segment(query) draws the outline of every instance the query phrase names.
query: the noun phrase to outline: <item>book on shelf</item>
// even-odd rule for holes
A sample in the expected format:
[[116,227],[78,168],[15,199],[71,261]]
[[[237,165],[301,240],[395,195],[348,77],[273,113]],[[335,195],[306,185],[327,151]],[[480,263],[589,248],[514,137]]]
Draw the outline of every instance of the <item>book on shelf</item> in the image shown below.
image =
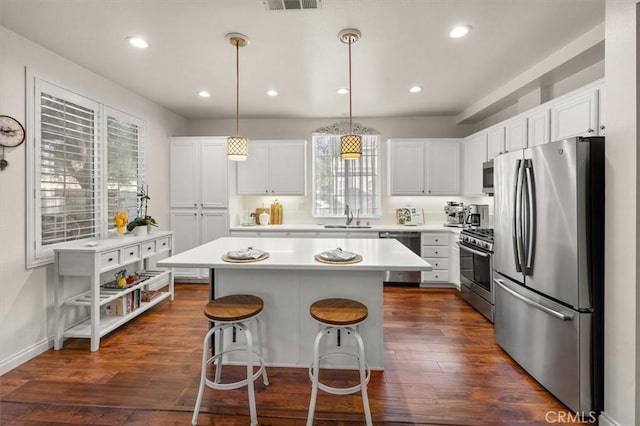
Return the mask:
[[150,302],[158,297],[163,293],[159,291],[149,290],[142,290],[141,295],[141,301],[144,302]]
[[112,316],[123,316],[132,312],[140,307],[141,299],[141,289],[137,289],[133,291],[113,300],[105,305],[105,311],[107,315]]

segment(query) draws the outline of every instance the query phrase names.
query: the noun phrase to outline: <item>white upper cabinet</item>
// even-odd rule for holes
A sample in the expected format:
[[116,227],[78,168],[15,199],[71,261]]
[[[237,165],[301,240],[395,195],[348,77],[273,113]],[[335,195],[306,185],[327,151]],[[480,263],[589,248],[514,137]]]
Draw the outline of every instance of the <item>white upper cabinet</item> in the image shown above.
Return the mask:
[[463,195],[484,195],[482,191],[483,187],[483,181],[482,177],[483,163],[487,161],[487,133],[480,133],[467,138],[463,144]]
[[460,149],[459,140],[397,139],[391,139],[387,142],[389,162],[389,193],[396,196],[409,195],[455,195],[460,193],[460,175],[459,171],[460,157]]
[[424,177],[425,163],[425,143],[416,141],[398,141],[388,140],[390,167],[389,166],[390,186],[390,195],[425,195],[425,181]]
[[428,193],[431,195],[454,195],[460,193],[460,144],[458,140],[443,142],[435,141],[428,143],[428,164],[427,171]]
[[502,125],[495,126],[487,130],[487,157],[491,159],[505,152],[505,127],[501,124]]
[[193,164],[198,157],[200,150],[200,144],[193,141],[176,141],[171,143],[170,150],[170,164],[171,186],[170,190],[171,202],[171,207],[196,207],[199,201],[199,167],[194,167]]
[[551,106],[551,140],[554,141],[576,136],[593,136],[597,135],[598,127],[597,119],[598,101],[598,90],[591,90],[589,91],[567,99]]
[[492,159],[501,154],[519,149],[527,148],[527,122],[525,117],[519,117],[499,124],[487,130],[487,158]]
[[528,146],[530,147],[547,143],[550,141],[550,125],[549,127],[550,119],[550,111],[547,107],[542,109],[538,109],[527,116],[528,140]]
[[226,140],[222,138],[172,138],[170,144],[170,186],[171,208],[185,208],[204,207],[227,208],[227,188],[228,182],[227,175]]
[[272,141],[259,141],[255,140],[249,142],[249,154],[246,161],[238,162],[237,173],[237,192],[241,195],[305,195],[306,183],[306,140]]
[[519,149],[523,149],[527,147],[527,121],[526,117],[520,117],[507,121],[504,126],[505,128],[505,151],[508,152],[514,151]]

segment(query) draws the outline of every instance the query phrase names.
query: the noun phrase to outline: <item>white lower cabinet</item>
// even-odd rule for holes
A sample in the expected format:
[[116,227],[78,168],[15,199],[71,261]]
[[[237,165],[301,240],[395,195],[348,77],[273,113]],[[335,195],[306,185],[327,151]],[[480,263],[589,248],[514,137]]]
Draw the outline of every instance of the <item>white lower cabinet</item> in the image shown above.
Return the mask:
[[434,267],[432,271],[423,271],[421,279],[422,284],[441,284],[449,282],[449,234],[445,233],[429,233],[423,232],[421,235],[421,256]]
[[[228,235],[228,215],[226,210],[211,210],[203,209],[201,210],[175,210],[171,211],[171,224],[172,228],[175,233],[175,253],[177,254],[213,240]],[[177,278],[196,279],[200,280],[208,278],[209,274],[208,270],[203,268],[176,268],[175,274]]]
[[457,244],[460,238],[460,234],[452,233],[449,237],[449,282],[456,285],[457,288],[460,289],[460,250]]

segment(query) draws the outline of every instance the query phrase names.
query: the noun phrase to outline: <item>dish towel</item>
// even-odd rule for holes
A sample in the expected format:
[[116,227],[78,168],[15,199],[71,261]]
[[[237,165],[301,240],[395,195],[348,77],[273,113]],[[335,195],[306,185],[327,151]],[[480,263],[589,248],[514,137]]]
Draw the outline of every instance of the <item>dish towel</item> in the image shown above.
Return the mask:
[[338,248],[320,253],[319,256],[323,259],[329,261],[349,261],[354,259],[357,255],[356,253],[345,251],[338,247]]
[[232,251],[227,252],[227,256],[231,259],[240,260],[244,260],[257,259],[263,256],[265,253],[264,251],[257,249],[252,248],[254,247],[248,247],[247,249]]

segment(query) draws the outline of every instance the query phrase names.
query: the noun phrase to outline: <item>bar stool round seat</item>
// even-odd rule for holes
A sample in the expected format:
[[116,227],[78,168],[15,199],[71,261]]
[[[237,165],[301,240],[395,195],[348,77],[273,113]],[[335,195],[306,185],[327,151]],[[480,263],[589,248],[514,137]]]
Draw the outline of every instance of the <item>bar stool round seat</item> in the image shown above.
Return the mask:
[[[309,376],[312,382],[312,392],[307,421],[307,426],[312,426],[318,389],[322,390],[328,393],[340,395],[352,394],[361,391],[366,423],[372,426],[372,421],[367,391],[367,387],[370,377],[370,370],[365,360],[364,343],[359,332],[359,325],[367,319],[368,311],[366,305],[354,300],[342,298],[329,298],[316,301],[310,307],[310,316],[319,323],[319,330],[316,336],[314,344],[313,362],[309,370]],[[320,360],[332,356],[347,356],[357,360],[360,379],[360,383],[354,386],[338,388],[327,385],[319,381]],[[337,337],[336,347],[341,347],[342,333],[353,336],[356,341],[357,353],[352,353],[340,348],[322,353],[320,353],[321,340],[335,330]]]
[[[204,337],[201,376],[200,383],[192,420],[192,425],[196,425],[205,387],[221,390],[229,390],[247,386],[251,421],[251,425],[257,425],[257,412],[255,402],[254,381],[262,375],[264,385],[268,387],[269,383],[262,355],[262,346],[260,322],[258,318],[264,307],[263,299],[253,295],[240,294],[221,297],[209,302],[204,310],[205,317],[211,322],[211,328]],[[222,361],[224,356],[233,352],[244,352],[246,356],[246,366],[247,374],[245,379],[230,383],[221,383]],[[236,331],[245,333],[246,345],[240,345],[224,350],[224,330],[232,328]],[[219,333],[217,341],[218,351],[214,350],[212,356],[207,355],[210,340],[215,332]],[[256,327],[257,348],[253,344],[253,334],[247,324],[251,321],[255,321]],[[216,366],[214,380],[207,378],[207,367],[214,362]],[[253,372],[254,357],[257,358],[258,371]]]

